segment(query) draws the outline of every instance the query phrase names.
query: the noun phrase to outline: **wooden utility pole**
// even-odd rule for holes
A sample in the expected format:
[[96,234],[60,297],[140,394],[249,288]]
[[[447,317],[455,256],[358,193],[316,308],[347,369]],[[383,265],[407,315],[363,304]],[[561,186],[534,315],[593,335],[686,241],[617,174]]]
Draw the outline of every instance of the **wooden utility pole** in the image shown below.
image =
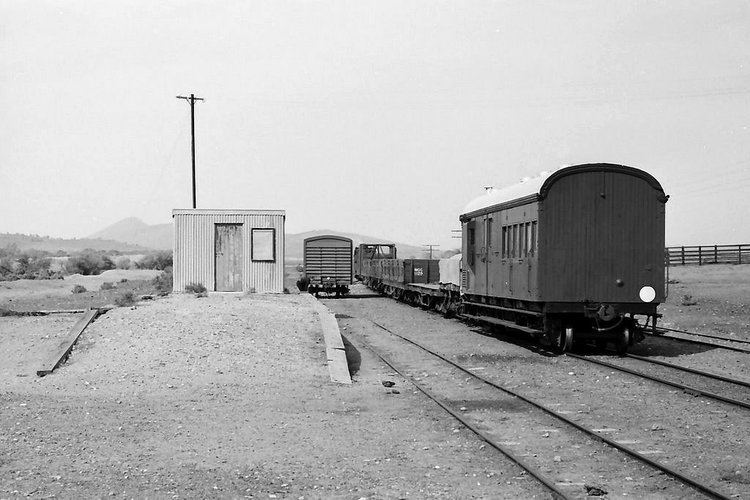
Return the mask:
[[422,245],[429,248],[429,259],[432,260],[433,256],[433,248],[438,247],[441,245],[431,244],[424,244]]
[[192,147],[192,201],[193,209],[196,209],[196,185],[195,178],[196,180],[195,171],[195,137],[194,114],[194,107],[195,101],[203,101],[203,98],[196,97],[191,92],[190,97],[182,96],[175,96],[179,99],[184,99],[189,101],[191,110],[191,125]]

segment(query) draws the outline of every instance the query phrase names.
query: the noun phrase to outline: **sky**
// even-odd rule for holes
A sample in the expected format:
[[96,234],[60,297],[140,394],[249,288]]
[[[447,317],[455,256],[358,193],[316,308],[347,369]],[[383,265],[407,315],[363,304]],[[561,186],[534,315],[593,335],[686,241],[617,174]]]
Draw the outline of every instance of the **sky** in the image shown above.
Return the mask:
[[702,1],[411,1],[79,1],[0,0],[0,231],[81,238],[129,216],[153,224],[170,222],[172,209],[191,207],[190,108],[175,96],[194,94],[206,100],[196,104],[197,207],[201,208],[286,209],[287,233],[324,229],[359,233],[418,245],[437,244],[441,250],[459,246],[452,235],[463,207],[488,186],[503,187],[560,166],[593,162],[619,163],[643,169],[658,179],[668,193],[666,235],[667,245],[750,243],[750,16],[750,1]]

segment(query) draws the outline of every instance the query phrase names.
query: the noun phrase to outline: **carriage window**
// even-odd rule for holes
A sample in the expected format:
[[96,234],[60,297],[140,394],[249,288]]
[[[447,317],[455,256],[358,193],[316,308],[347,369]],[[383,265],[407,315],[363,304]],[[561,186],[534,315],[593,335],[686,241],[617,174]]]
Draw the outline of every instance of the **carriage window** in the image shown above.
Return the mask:
[[492,246],[492,225],[493,219],[489,217],[486,221],[486,245],[488,248]]
[[532,253],[536,253],[537,247],[537,221],[532,221],[531,224],[531,249]]
[[475,248],[475,225],[473,221],[467,224],[467,262],[469,266],[474,266]]
[[520,253],[519,249],[520,245],[519,234],[519,227],[517,223],[513,227],[513,240],[512,257],[518,257]]
[[502,254],[504,259],[508,258],[508,226],[503,226],[503,245]]
[[526,228],[526,224],[520,224],[519,227],[520,234],[519,243],[519,257],[526,257],[528,250],[526,243],[526,235],[527,233]]
[[532,240],[531,222],[526,222],[526,255],[534,255],[534,244]]

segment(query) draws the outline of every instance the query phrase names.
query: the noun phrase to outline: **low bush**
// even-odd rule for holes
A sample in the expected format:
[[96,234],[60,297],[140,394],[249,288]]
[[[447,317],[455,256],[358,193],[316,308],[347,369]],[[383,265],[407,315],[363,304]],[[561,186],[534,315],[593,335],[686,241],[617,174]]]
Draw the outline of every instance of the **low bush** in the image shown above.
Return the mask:
[[125,291],[117,296],[114,300],[115,305],[122,307],[126,307],[134,305],[137,301],[135,295],[133,291]]
[[114,289],[116,288],[115,284],[111,282],[105,282],[100,285],[100,290],[102,291]]
[[16,245],[10,245],[4,248],[0,248],[0,281],[11,281],[19,279],[48,279],[54,276],[54,273],[50,272],[51,259],[49,257],[49,252],[36,250],[32,250],[20,251]]
[[123,269],[125,270],[130,269],[133,265],[132,261],[127,257],[121,257],[117,259],[116,258],[115,265],[117,269]]
[[71,291],[74,294],[83,293],[87,292],[87,290],[84,286],[77,284],[75,285],[74,285]]
[[135,264],[138,269],[146,269],[165,270],[173,265],[173,257],[171,251],[163,251],[146,255]]
[[170,267],[152,280],[153,285],[159,293],[159,295],[168,295],[173,289],[173,279],[172,268]]
[[106,270],[114,269],[115,265],[109,257],[100,252],[90,251],[83,251],[81,253],[71,256],[64,265],[64,269],[70,274],[93,275],[97,275]]
[[185,288],[186,292],[194,293],[198,297],[204,297],[208,296],[206,287],[200,283],[189,283]]

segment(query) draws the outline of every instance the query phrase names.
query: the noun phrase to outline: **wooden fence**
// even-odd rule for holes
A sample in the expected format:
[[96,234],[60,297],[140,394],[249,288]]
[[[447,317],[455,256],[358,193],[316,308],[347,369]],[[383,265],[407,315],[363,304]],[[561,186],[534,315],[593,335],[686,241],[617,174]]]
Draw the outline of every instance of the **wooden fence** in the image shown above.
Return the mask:
[[750,264],[750,244],[737,244],[733,245],[716,245],[694,246],[666,247],[666,258],[668,266],[681,265],[694,265],[717,264],[723,263],[730,264]]

